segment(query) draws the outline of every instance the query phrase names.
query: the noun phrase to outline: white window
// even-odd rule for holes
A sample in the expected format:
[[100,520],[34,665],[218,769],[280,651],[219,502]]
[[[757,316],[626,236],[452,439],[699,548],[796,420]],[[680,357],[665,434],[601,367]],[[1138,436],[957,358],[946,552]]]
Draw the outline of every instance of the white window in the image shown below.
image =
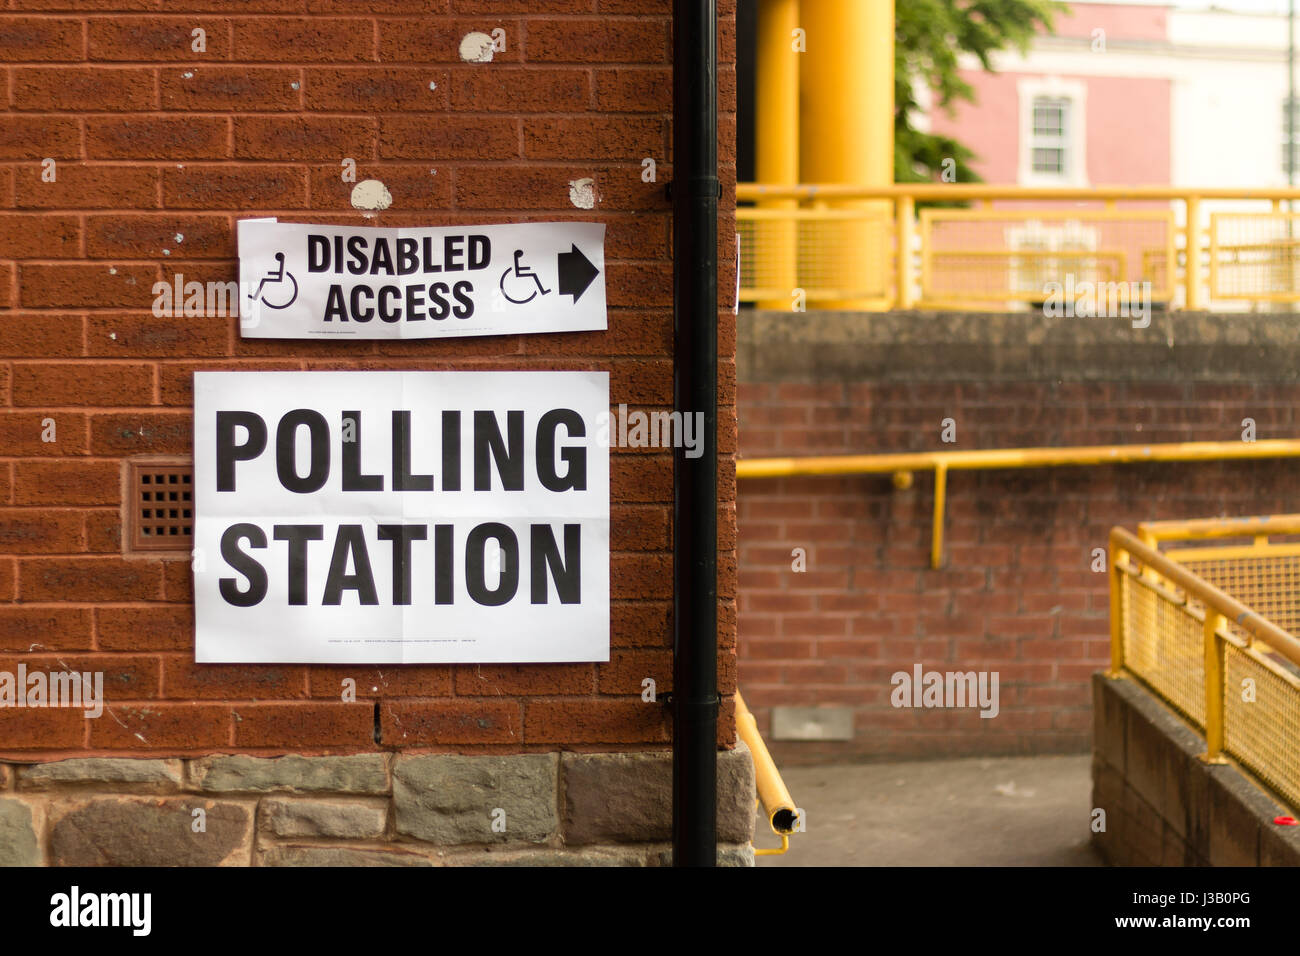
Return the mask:
[[1086,161],[1085,88],[1082,83],[1051,78],[1033,78],[1020,81],[1020,129],[1019,184],[1030,186],[1087,186]]

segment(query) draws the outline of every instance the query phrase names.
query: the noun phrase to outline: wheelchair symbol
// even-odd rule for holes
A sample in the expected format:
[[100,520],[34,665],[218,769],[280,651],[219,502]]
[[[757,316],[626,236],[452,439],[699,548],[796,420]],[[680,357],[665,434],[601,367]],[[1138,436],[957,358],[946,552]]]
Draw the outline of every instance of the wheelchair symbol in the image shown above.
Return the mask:
[[[540,278],[530,267],[522,265],[520,261],[523,254],[523,250],[514,250],[514,265],[504,271],[500,281],[500,288],[504,297],[513,304],[525,304],[533,300],[538,294],[545,295],[550,293],[543,285]],[[512,295],[507,283],[509,279],[511,286],[524,280],[530,280],[534,285],[524,285],[530,290],[525,298]],[[514,290],[522,296],[522,290]]]
[[[278,267],[262,278],[254,293],[249,298],[255,301],[259,300],[268,307],[275,309],[284,309],[294,303],[298,294],[298,286],[294,275],[285,271],[285,257],[283,253],[276,253],[275,257]],[[277,285],[281,286],[280,294],[275,297],[277,301],[272,301],[262,293],[266,286]],[[284,283],[291,283],[291,291],[289,286]],[[283,297],[287,291],[287,298]]]

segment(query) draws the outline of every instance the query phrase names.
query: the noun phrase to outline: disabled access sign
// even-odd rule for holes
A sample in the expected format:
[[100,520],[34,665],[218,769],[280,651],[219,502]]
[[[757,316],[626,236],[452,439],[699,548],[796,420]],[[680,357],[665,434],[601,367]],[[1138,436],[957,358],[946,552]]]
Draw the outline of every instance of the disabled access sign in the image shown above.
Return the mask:
[[405,339],[605,330],[607,326],[603,224],[575,222],[417,228],[340,227],[257,219],[238,222],[240,269],[240,329],[245,338],[336,339]]

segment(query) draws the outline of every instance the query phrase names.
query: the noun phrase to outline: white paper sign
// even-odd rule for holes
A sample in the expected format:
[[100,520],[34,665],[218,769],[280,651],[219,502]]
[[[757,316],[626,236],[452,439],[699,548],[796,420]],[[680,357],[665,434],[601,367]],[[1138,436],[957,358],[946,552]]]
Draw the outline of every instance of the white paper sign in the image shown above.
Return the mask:
[[603,247],[605,226],[597,223],[526,223],[505,225],[422,228],[347,227],[288,223],[259,219],[238,222],[241,333],[245,338],[398,339],[603,330],[607,328]]
[[196,661],[236,663],[429,663],[588,662],[609,660],[609,447],[598,435],[609,408],[608,372],[197,372],[195,376],[195,553]]

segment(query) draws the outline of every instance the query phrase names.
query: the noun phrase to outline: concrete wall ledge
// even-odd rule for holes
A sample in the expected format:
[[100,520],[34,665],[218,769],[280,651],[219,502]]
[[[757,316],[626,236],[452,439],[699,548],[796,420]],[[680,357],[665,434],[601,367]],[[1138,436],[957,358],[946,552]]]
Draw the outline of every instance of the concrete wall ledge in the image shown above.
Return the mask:
[[1300,383],[1300,364],[1293,359],[1300,346],[1300,315],[1286,313],[1151,312],[1146,328],[1135,328],[1132,318],[1068,318],[1047,316],[1038,311],[995,313],[949,312],[816,312],[798,313],[745,310],[738,316],[737,371],[739,382],[1049,381],[1053,382],[1124,381],[1185,383],[1189,381],[1268,383]]
[[1106,860],[1115,865],[1165,866],[1300,866],[1300,827],[1276,825],[1274,817],[1294,814],[1234,765],[1208,765],[1198,758],[1205,750],[1203,737],[1143,685],[1130,678],[1111,679],[1100,673],[1094,676],[1093,808],[1105,810],[1105,831],[1093,831],[1093,843]]

